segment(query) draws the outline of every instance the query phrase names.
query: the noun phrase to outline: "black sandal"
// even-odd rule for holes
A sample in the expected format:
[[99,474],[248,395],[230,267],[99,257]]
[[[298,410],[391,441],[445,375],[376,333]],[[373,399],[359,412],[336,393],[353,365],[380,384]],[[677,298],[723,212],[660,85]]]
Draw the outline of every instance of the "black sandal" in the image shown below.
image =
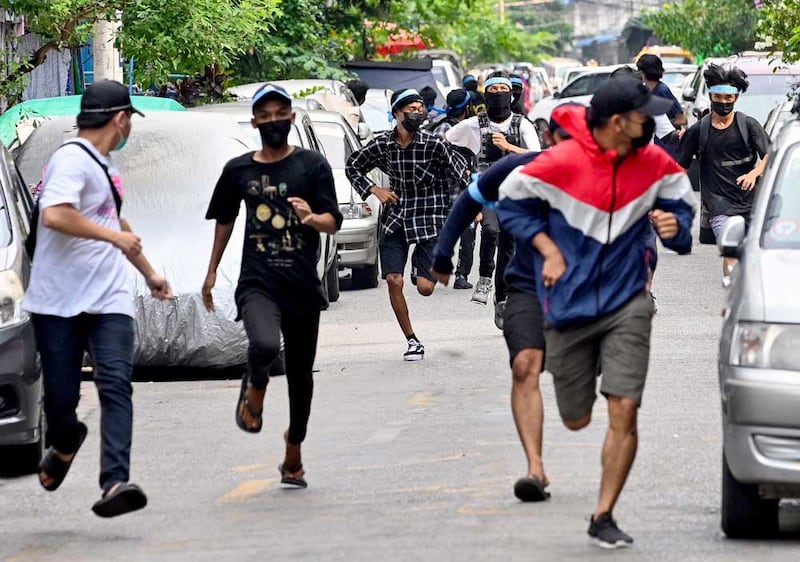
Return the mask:
[[[245,372],[242,379],[242,385],[236,407],[235,418],[237,426],[242,430],[249,433],[258,433],[262,430],[263,422],[262,418],[263,408],[257,412],[253,411],[246,397],[246,393],[249,380],[248,372]],[[258,425],[255,427],[251,427],[246,423],[241,414],[242,405],[246,410],[252,419],[258,419]]]
[[523,477],[516,481],[514,488],[514,494],[520,501],[527,502],[539,502],[544,501],[550,498],[551,494],[545,490],[545,486],[541,479],[535,476],[533,477]]
[[278,469],[281,474],[281,484],[293,486],[299,488],[307,488],[308,485],[303,476],[297,477],[290,476],[289,473],[297,473],[303,469],[303,465],[301,464],[291,469],[289,469],[282,464],[279,464]]
[[123,483],[111,488],[104,493],[101,499],[96,502],[92,507],[92,511],[100,517],[108,518],[117,516],[144,508],[147,504],[147,498],[142,489],[138,485],[127,483]]
[[[69,461],[62,460],[57,454],[55,449],[51,446],[39,464],[39,481],[43,488],[48,491],[54,491],[58,489],[63,482],[79,449],[80,449],[88,433],[88,429],[86,425],[79,421],[78,425],[79,429],[78,444]],[[45,485],[42,479],[42,473],[44,473],[53,481],[49,484]]]

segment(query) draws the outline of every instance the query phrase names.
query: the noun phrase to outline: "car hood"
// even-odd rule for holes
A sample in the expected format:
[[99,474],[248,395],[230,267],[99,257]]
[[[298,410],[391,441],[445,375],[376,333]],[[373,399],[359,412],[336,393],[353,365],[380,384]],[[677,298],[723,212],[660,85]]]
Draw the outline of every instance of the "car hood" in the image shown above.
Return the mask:
[[780,250],[764,250],[759,260],[759,273],[764,305],[764,318],[765,322],[790,323],[800,323],[800,300],[797,296],[797,288],[795,284],[797,271],[800,270],[800,250],[782,249]]

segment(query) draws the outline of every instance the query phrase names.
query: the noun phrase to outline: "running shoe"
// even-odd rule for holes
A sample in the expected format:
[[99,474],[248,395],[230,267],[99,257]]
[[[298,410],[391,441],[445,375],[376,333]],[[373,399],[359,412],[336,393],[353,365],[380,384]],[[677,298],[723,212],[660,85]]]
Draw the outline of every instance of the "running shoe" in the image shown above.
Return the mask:
[[471,298],[472,301],[481,304],[486,305],[488,301],[488,298],[492,288],[492,281],[490,277],[479,277],[477,284]]
[[507,301],[505,299],[499,302],[495,300],[494,303],[495,310],[494,311],[494,322],[497,328],[502,331],[504,326],[504,316],[506,308]]
[[474,287],[466,278],[461,276],[457,276],[454,283],[453,288],[456,289],[470,289]]
[[419,361],[424,359],[424,345],[416,339],[412,338],[408,340],[408,348],[403,357],[405,361]]
[[619,529],[615,521],[608,512],[600,514],[596,519],[592,516],[588,533],[597,546],[606,549],[613,549],[631,547],[633,544],[633,539],[627,534]]

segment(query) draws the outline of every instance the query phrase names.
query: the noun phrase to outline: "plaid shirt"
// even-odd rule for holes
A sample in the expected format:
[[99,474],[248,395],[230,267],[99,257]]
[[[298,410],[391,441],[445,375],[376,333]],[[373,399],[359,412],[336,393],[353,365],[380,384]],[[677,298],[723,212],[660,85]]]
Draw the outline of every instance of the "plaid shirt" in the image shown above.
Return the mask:
[[378,168],[388,175],[391,189],[398,197],[398,201],[383,207],[381,222],[383,233],[391,234],[402,228],[409,244],[436,238],[449,210],[451,195],[464,187],[469,179],[467,162],[444,141],[427,131],[421,130],[416,133],[411,144],[404,148],[396,142],[394,129],[378,136],[364,147],[350,156],[347,163],[346,175],[357,192],[366,199],[375,183],[366,176],[373,169]]

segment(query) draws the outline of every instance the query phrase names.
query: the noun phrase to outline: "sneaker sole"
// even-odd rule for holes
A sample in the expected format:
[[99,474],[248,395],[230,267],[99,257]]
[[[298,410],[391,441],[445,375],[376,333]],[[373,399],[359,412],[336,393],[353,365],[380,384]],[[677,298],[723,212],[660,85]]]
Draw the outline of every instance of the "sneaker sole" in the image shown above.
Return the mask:
[[420,361],[424,359],[424,355],[421,355],[417,356],[404,356],[404,361]]
[[600,548],[607,550],[613,550],[623,548],[631,548],[632,544],[621,540],[614,543],[609,543],[597,538],[590,538],[591,543]]

